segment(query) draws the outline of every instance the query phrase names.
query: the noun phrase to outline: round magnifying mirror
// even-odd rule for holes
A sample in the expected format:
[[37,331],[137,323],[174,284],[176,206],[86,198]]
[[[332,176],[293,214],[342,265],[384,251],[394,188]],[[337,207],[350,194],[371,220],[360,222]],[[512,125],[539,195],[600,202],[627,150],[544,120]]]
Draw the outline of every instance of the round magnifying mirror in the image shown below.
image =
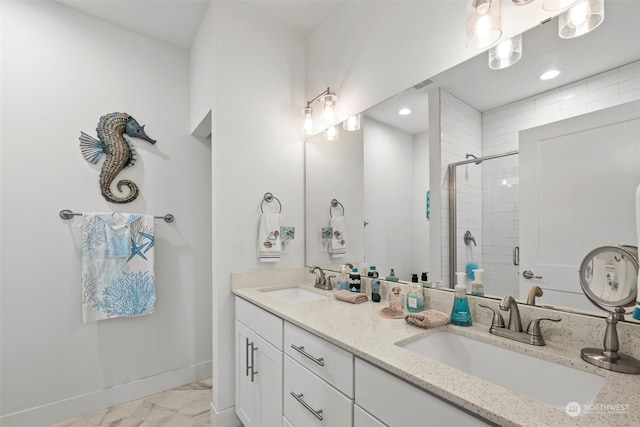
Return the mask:
[[607,309],[604,307],[627,307],[635,305],[639,265],[638,260],[638,247],[621,245],[610,245],[596,248],[586,255],[580,267],[580,282],[584,292],[593,304],[606,311],[616,311]]

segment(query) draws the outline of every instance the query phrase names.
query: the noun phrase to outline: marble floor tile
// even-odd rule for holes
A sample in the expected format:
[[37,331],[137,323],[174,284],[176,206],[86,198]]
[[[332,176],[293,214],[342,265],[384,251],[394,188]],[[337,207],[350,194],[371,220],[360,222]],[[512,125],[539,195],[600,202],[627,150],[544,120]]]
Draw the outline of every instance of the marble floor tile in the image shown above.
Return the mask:
[[210,378],[201,380],[143,398],[128,402],[81,416],[77,418],[52,425],[49,427],[206,427],[210,426],[210,403],[212,399],[212,380]]

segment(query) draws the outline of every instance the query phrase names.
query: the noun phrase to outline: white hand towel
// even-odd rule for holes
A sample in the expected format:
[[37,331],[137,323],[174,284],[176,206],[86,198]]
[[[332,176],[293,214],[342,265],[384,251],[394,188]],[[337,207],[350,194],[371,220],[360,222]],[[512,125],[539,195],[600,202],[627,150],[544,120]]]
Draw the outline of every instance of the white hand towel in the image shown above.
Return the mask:
[[346,253],[346,243],[345,236],[344,232],[345,228],[344,216],[332,216],[330,221],[330,225],[332,229],[332,234],[330,248],[330,252],[333,257],[336,258],[344,257]]
[[258,235],[258,256],[261,262],[277,262],[280,260],[281,252],[280,224],[280,214],[274,213],[262,213],[260,219]]
[[154,218],[150,215],[109,213],[84,214],[83,235],[82,286],[83,295],[82,313],[84,322],[120,317],[138,316],[153,313],[155,309],[156,291],[154,268]]
[[[638,240],[637,245],[640,246],[640,184],[636,191],[636,220],[637,236]],[[634,319],[640,320],[640,289],[638,289],[640,286],[640,271],[639,271],[636,288],[637,295],[637,299],[636,304],[633,315]]]

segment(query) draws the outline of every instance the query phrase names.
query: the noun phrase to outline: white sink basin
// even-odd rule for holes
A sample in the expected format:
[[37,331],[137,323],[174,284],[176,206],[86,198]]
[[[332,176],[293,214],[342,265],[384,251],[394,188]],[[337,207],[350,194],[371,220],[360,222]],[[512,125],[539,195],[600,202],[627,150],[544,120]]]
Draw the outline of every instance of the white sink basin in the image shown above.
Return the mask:
[[400,346],[411,351],[532,398],[563,409],[572,401],[584,406],[593,403],[604,382],[604,377],[534,357],[452,333],[441,331]]
[[262,291],[266,294],[286,302],[293,303],[298,303],[319,300],[327,298],[326,296],[301,288],[297,287],[287,288],[272,290]]

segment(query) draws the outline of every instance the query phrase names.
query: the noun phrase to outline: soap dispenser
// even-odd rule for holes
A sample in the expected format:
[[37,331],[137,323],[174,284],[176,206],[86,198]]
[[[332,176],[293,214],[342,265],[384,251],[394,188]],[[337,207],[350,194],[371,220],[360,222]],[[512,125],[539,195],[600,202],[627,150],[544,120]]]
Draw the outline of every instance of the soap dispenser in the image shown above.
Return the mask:
[[341,272],[337,283],[336,290],[350,290],[349,277],[349,273],[346,265],[342,265],[341,268]]
[[484,270],[482,269],[473,269],[474,279],[471,284],[472,288],[472,295],[477,296],[484,296],[483,274]]
[[464,282],[465,273],[458,272],[456,273],[457,283],[454,289],[455,293],[453,306],[451,314],[451,323],[458,326],[472,326],[472,321],[467,296],[467,289]]

